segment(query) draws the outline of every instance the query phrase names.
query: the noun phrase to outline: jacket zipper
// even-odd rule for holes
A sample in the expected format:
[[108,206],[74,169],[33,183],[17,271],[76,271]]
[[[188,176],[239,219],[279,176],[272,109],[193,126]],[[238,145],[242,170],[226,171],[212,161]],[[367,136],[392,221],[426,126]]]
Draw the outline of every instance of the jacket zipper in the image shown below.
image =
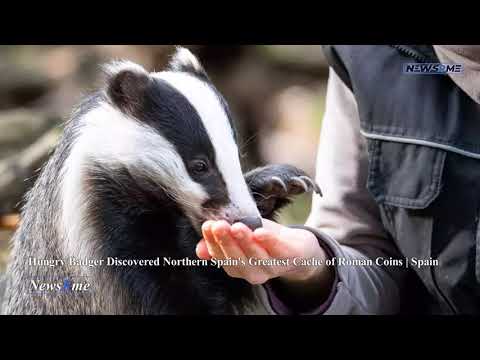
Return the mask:
[[416,61],[424,63],[430,60],[425,56],[417,51],[415,51],[402,45],[389,45],[392,47],[396,49],[400,52],[408,56],[414,58]]

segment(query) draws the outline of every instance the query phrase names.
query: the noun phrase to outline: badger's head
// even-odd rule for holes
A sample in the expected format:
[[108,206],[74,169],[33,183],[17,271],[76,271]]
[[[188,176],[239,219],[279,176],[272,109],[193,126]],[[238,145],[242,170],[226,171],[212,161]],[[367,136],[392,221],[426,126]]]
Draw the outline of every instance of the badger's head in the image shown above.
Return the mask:
[[116,62],[106,66],[107,79],[105,88],[100,97],[80,107],[76,115],[81,120],[77,132],[77,138],[67,161],[64,183],[63,211],[68,232],[73,231],[78,219],[74,219],[88,203],[88,196],[94,192],[115,201],[133,214],[149,210],[148,202],[157,202],[157,206],[168,197],[169,202],[175,204],[198,232],[202,223],[209,219],[224,219],[232,223],[246,217],[253,217],[259,219],[260,215],[243,177],[232,121],[226,102],[210,82],[198,60],[187,49],[179,48],[172,58],[166,71],[149,73],[139,65],[129,62]]

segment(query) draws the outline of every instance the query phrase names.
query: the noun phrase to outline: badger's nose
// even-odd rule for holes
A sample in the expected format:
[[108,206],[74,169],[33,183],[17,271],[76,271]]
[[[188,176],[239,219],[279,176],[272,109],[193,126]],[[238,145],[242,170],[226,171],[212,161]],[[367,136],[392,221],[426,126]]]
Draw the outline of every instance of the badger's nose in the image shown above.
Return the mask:
[[241,218],[241,219],[237,221],[240,222],[244,224],[250,228],[253,231],[258,228],[262,227],[262,220],[260,217],[250,216],[248,217]]

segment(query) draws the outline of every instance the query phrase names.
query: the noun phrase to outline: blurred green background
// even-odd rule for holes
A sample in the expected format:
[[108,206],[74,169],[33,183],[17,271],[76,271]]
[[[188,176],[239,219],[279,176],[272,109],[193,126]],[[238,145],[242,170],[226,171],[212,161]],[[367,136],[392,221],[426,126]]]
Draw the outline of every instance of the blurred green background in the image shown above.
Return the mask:
[[[110,45],[77,46],[0,46],[0,162],[0,272],[4,270],[9,250],[9,242],[18,220],[22,197],[35,179],[36,171],[46,160],[61,130],[61,124],[68,118],[73,107],[83,96],[101,84],[100,65],[114,59],[128,59],[142,65],[150,71],[161,71],[175,47],[168,45],[144,46]],[[325,92],[328,69],[320,46],[314,45],[223,46],[185,45],[197,55],[214,83],[229,103],[238,126],[241,152],[245,157],[245,170],[268,163],[290,163],[303,169],[313,176],[315,171],[315,159],[324,107]],[[311,194],[297,197],[295,202],[282,212],[279,221],[286,224],[303,223],[310,212]]]

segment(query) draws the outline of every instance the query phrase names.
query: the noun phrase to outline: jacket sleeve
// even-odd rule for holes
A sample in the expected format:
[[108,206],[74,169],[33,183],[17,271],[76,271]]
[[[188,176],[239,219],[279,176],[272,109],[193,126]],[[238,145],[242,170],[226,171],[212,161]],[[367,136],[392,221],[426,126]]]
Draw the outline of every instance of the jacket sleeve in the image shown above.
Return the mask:
[[[308,314],[391,314],[399,311],[400,286],[407,270],[400,267],[387,267],[376,265],[376,258],[399,257],[398,251],[383,227],[378,207],[366,188],[368,168],[368,161],[366,143],[360,132],[360,124],[356,100],[350,88],[344,84],[338,75],[331,68],[327,89],[326,108],[323,120],[317,159],[316,179],[322,190],[324,197],[313,196],[312,209],[306,225],[317,237],[323,247],[327,247],[336,259],[342,259],[346,265],[336,265],[337,279],[328,300],[314,309]],[[274,313],[281,314],[296,313],[285,302],[279,299],[272,287],[267,284],[263,288],[264,293],[263,299],[268,299],[268,306],[272,308]],[[361,264],[370,262],[374,265],[347,265],[350,263]]]

